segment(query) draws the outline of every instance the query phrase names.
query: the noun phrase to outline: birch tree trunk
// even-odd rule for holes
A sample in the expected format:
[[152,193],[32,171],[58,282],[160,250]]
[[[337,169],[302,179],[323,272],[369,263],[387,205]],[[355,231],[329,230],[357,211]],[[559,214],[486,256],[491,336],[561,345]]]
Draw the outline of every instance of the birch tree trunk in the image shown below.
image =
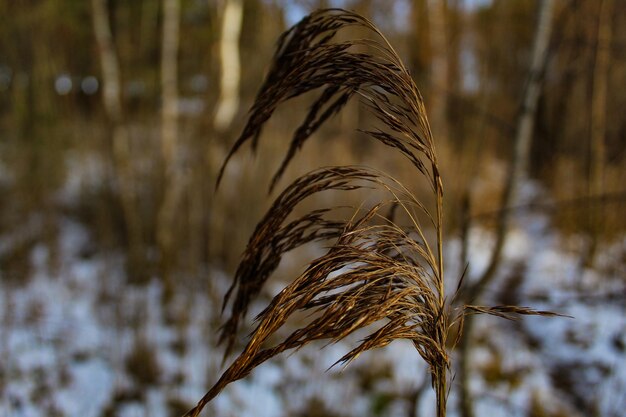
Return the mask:
[[135,275],[141,273],[142,259],[141,255],[142,241],[142,230],[141,219],[137,211],[136,193],[132,165],[132,158],[129,140],[129,134],[124,121],[121,96],[121,84],[120,67],[114,44],[109,21],[109,12],[105,0],[91,0],[94,33],[98,49],[102,74],[102,91],[103,103],[109,124],[112,146],[112,153],[115,176],[114,180],[118,187],[128,238],[129,251],[128,258],[131,274],[131,279],[140,279]]
[[240,60],[239,42],[243,19],[243,0],[226,0],[225,2],[220,41],[220,61],[221,65],[220,86],[220,93],[216,108],[214,119],[214,126],[217,131],[225,131],[231,124],[239,108]]
[[180,0],[163,0],[163,21],[161,67],[162,120],[161,121],[161,149],[165,176],[164,187],[164,195],[157,219],[157,241],[160,251],[162,272],[164,277],[165,293],[166,298],[171,294],[172,286],[170,276],[173,258],[174,244],[175,216],[184,191],[186,181],[182,165],[178,126],[179,113],[178,108],[178,60],[179,40]]
[[[606,133],[606,127],[608,75],[610,60],[610,50],[612,37],[613,0],[599,0],[599,14],[597,34],[597,42],[593,75],[593,85],[591,101],[591,112],[589,189],[588,193],[590,197],[601,195],[604,191],[604,166],[606,159],[605,139]],[[590,209],[590,243],[583,264],[588,267],[593,264],[597,247],[598,236],[602,228],[602,219],[598,209],[594,210]]]
[[[532,57],[528,79],[524,93],[521,110],[517,125],[512,158],[509,168],[508,177],[502,199],[500,214],[498,219],[496,241],[489,265],[477,282],[467,292],[464,297],[465,301],[477,302],[493,279],[500,263],[502,252],[510,226],[510,211],[505,209],[516,204],[519,198],[519,188],[521,184],[527,177],[530,151],[535,120],[535,116],[542,85],[544,72],[548,57],[548,51],[553,23],[554,0],[542,0],[539,4],[539,19],[534,38]],[[471,349],[471,338],[474,320],[474,316],[470,315],[465,318],[464,329],[459,346],[460,350],[460,362],[459,377],[461,384],[460,400],[462,417],[474,417],[474,409],[473,400],[469,391],[469,356]]]

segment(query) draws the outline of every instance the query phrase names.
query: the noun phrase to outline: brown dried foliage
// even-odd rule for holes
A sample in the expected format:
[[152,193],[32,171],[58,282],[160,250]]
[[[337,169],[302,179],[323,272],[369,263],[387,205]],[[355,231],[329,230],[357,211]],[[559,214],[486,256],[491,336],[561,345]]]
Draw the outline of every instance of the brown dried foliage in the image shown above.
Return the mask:
[[[330,245],[324,255],[312,261],[306,269],[280,292],[257,318],[257,325],[244,349],[197,405],[184,416],[197,417],[204,406],[230,383],[245,377],[257,366],[285,350],[297,349],[314,340],[338,341],[358,330],[377,323],[376,329],[336,363],[347,364],[365,351],[384,346],[397,339],[409,339],[429,366],[437,396],[438,417],[445,416],[449,359],[445,342],[452,326],[467,313],[485,313],[508,318],[513,314],[552,314],[524,308],[467,306],[463,309],[454,308],[444,297],[442,246],[442,186],[433,141],[422,98],[409,73],[391,46],[370,21],[354,13],[338,9],[327,9],[312,13],[280,37],[272,66],[251,110],[247,123],[224,163],[247,141],[256,147],[263,126],[280,103],[310,91],[322,89],[303,122],[293,135],[286,155],[271,183],[272,189],[296,153],[313,133],[356,94],[371,111],[380,125],[362,132],[403,154],[430,186],[435,197],[434,215],[405,187],[388,175],[369,168],[350,166],[320,168],[297,179],[281,193],[253,232],[224,302],[234,295],[228,319],[221,332],[221,340],[227,342],[227,355],[232,348],[241,319],[286,252],[312,241],[326,241]],[[383,191],[389,198],[369,208],[356,209],[353,217],[346,220],[331,219],[336,208],[317,209],[293,220],[288,220],[299,203],[317,193],[328,190],[348,191],[371,187]],[[309,323],[294,331],[280,343],[268,347],[268,340],[298,311],[309,312]],[[344,42],[334,41],[335,34],[343,28],[356,25],[368,29],[377,38]],[[419,218],[427,218],[437,232],[431,243],[426,237]],[[407,225],[395,220],[397,208],[402,209]],[[376,53],[362,52],[363,47]],[[222,166],[217,183],[225,170]]]

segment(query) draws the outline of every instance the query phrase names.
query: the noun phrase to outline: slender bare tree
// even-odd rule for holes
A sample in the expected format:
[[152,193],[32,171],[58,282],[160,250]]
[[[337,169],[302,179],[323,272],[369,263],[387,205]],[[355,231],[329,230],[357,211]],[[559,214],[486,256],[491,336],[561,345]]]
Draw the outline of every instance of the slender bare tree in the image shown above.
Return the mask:
[[103,84],[103,104],[108,118],[112,144],[115,179],[118,187],[128,235],[129,247],[129,262],[132,268],[139,266],[140,254],[142,243],[142,229],[141,220],[137,211],[135,181],[133,172],[129,133],[124,121],[122,106],[120,65],[116,52],[109,20],[109,11],[105,0],[92,0],[92,16],[94,31],[100,59]]
[[[591,102],[590,163],[589,168],[589,197],[601,195],[604,191],[604,166],[606,159],[605,141],[607,122],[607,104],[609,63],[611,59],[610,50],[612,35],[613,0],[599,0],[599,15],[597,31],[597,40],[593,76],[593,82]],[[597,210],[590,213],[590,232],[591,238],[583,264],[588,266],[593,264],[596,250],[598,237],[601,227],[601,218]]]
[[178,144],[178,88],[177,84],[178,70],[179,26],[180,0],[164,0],[163,5],[163,22],[161,68],[162,112],[162,155],[169,168],[174,165]]
[[447,140],[448,136],[447,127],[447,120],[448,73],[448,50],[446,28],[447,3],[446,0],[430,0],[428,7],[428,17],[430,26],[431,58],[431,88],[430,101],[429,105],[433,129],[439,140]]
[[[534,40],[532,58],[529,74],[524,93],[516,130],[513,153],[508,173],[507,180],[501,203],[503,209],[515,205],[519,199],[519,187],[528,174],[528,166],[537,106],[543,82],[543,72],[547,63],[549,43],[552,29],[554,5],[554,0],[545,0],[540,3],[539,20]],[[502,251],[510,225],[510,211],[502,209],[498,221],[496,244],[489,265],[481,278],[472,289],[472,297],[478,297],[492,280],[500,261]]]
[[411,46],[409,53],[410,66],[413,77],[418,84],[427,85],[428,75],[429,71],[428,67],[431,61],[431,49],[428,10],[428,4],[427,0],[413,0],[411,4],[411,32],[410,36]]
[[220,41],[220,63],[221,67],[220,86],[220,93],[216,108],[214,119],[214,125],[217,131],[224,131],[229,127],[239,108],[240,61],[239,42],[243,19],[243,0],[225,0]]
[[185,177],[182,165],[178,126],[179,111],[178,106],[178,65],[180,0],[163,0],[163,21],[161,67],[162,116],[161,131],[161,146],[165,179],[165,187],[163,200],[158,215],[157,238],[161,254],[162,267],[165,280],[166,294],[171,288],[169,276],[174,245],[175,215],[185,188]]
[[[519,198],[519,187],[527,175],[529,158],[537,106],[542,86],[544,69],[547,63],[549,46],[553,22],[554,0],[544,0],[539,3],[539,19],[536,29],[533,46],[532,58],[527,82],[523,97],[520,114],[517,125],[512,159],[509,168],[508,176],[501,204],[502,209],[498,219],[496,242],[488,267],[476,283],[470,287],[466,294],[465,301],[469,302],[480,298],[488,286],[493,280],[501,260],[502,252],[511,223],[510,212],[507,208],[515,205]],[[460,344],[460,360],[459,378],[461,382],[461,416],[466,417],[475,417],[473,402],[469,388],[469,353],[471,349],[471,337],[474,318],[470,316],[465,320],[464,331]]]

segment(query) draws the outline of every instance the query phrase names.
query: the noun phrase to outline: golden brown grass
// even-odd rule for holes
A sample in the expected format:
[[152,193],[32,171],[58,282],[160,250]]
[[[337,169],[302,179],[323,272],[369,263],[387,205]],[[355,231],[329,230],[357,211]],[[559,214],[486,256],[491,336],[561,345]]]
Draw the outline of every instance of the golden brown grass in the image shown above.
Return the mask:
[[[384,346],[397,339],[409,339],[429,367],[437,397],[438,417],[445,417],[448,377],[450,362],[446,344],[451,327],[461,323],[465,314],[484,313],[510,318],[517,314],[553,314],[512,306],[468,306],[458,308],[445,298],[442,247],[443,226],[442,221],[443,189],[434,145],[422,98],[409,73],[389,43],[370,21],[354,13],[338,9],[328,9],[312,13],[280,37],[272,66],[251,110],[248,121],[224,163],[248,141],[256,148],[264,124],[280,104],[308,92],[321,90],[304,120],[294,134],[285,157],[269,187],[274,187],[296,153],[318,128],[356,95],[369,110],[375,123],[362,131],[407,158],[415,169],[415,180],[424,180],[433,194],[434,207],[426,207],[404,186],[387,174],[370,168],[353,166],[339,166],[320,168],[298,178],[282,191],[253,232],[225,300],[232,298],[229,316],[221,332],[221,340],[227,343],[227,354],[233,348],[239,325],[250,304],[276,269],[283,255],[293,249],[314,241],[325,242],[328,246],[326,253],[310,262],[307,268],[280,292],[257,318],[256,327],[243,351],[186,417],[198,416],[204,406],[230,383],[246,376],[257,366],[285,350],[297,349],[314,340],[338,341],[352,333],[376,323],[378,327],[336,363],[347,364],[365,351]],[[294,218],[294,209],[304,200],[323,191],[350,191],[359,189],[377,190],[387,197],[376,204],[353,209],[355,214],[347,219],[334,217],[339,211],[337,206],[316,209]],[[270,339],[294,313],[304,311],[309,319],[278,344],[271,345]],[[370,31],[373,39],[335,41],[335,34],[346,26],[360,26]]]

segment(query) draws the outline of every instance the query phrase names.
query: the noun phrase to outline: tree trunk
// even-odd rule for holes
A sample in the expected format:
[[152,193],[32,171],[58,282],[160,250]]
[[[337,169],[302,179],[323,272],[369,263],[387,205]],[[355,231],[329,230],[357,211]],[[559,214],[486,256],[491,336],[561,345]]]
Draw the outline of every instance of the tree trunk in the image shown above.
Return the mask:
[[106,0],[92,0],[92,13],[94,28],[94,32],[98,46],[103,80],[103,103],[108,117],[114,122],[121,123],[122,114],[121,107],[121,93],[119,64],[113,41],[110,27],[108,10],[106,4]]
[[[508,177],[502,199],[500,214],[498,220],[496,241],[489,265],[478,281],[469,290],[464,298],[465,302],[474,302],[481,297],[488,285],[492,282],[500,262],[510,224],[510,212],[507,208],[515,205],[519,198],[519,187],[527,176],[529,157],[537,105],[542,86],[543,74],[548,59],[548,50],[553,22],[554,0],[544,0],[540,2],[539,19],[534,39],[531,65],[515,136],[513,154],[509,169]],[[469,353],[471,349],[471,338],[474,316],[470,314],[465,321],[465,330],[460,341],[459,376],[461,383],[461,391],[460,396],[462,417],[475,417],[473,402],[469,388]]]
[[466,129],[460,121],[463,120],[462,91],[462,64],[462,47],[461,42],[464,36],[464,0],[447,0],[446,14],[445,19],[446,25],[447,47],[447,84],[448,92],[446,103],[446,111],[445,118],[447,129],[448,140],[455,145],[455,149],[460,149],[465,135]]
[[554,6],[554,0],[542,0],[540,4],[539,20],[533,46],[532,60],[516,131],[512,158],[509,168],[507,181],[501,203],[501,213],[498,220],[496,244],[488,267],[472,290],[472,298],[479,297],[487,286],[492,280],[496,270],[499,265],[502,251],[510,225],[510,211],[505,209],[519,203],[519,187],[528,174],[528,165],[537,105],[542,86],[543,74],[548,59],[548,49],[552,27],[552,21]]
[[175,215],[179,206],[185,187],[186,182],[181,159],[181,153],[178,135],[178,89],[177,85],[178,69],[179,31],[180,0],[163,0],[163,22],[161,66],[162,121],[161,126],[161,147],[165,180],[164,196],[158,213],[157,238],[160,251],[162,272],[164,276],[165,294],[166,299],[171,293],[172,285],[170,277],[174,253],[174,245]]
[[92,15],[94,31],[100,59],[103,83],[103,103],[108,120],[112,144],[112,152],[115,175],[114,179],[118,187],[128,238],[129,251],[128,256],[128,262],[131,279],[142,279],[136,274],[141,274],[143,262],[141,254],[142,242],[142,229],[141,220],[137,210],[136,194],[132,164],[129,133],[124,121],[121,96],[121,79],[118,59],[116,53],[109,21],[109,14],[105,0],[92,0]]
[[226,0],[223,16],[220,43],[220,60],[221,66],[220,89],[220,93],[216,108],[214,119],[214,126],[217,131],[225,131],[231,124],[239,108],[240,61],[239,52],[239,42],[243,19],[243,0]]
[[[588,193],[590,197],[601,195],[604,191],[604,166],[606,159],[605,139],[606,133],[607,97],[608,78],[610,59],[610,49],[612,37],[613,0],[600,0],[596,50],[593,77],[593,85],[591,103],[590,158],[589,173],[589,189]],[[598,209],[591,209],[589,227],[590,241],[584,261],[584,266],[591,266],[594,260],[597,247],[598,236],[602,228],[602,218]]]
[[429,78],[428,74],[429,70],[431,48],[430,41],[428,11],[428,7],[427,0],[412,0],[411,5],[411,12],[410,16],[411,30],[409,37],[411,47],[408,52],[409,67],[411,72],[412,77],[423,93],[428,93],[427,87],[429,83]]
[[446,27],[446,23],[447,7],[446,0],[430,0],[428,11],[428,15],[430,27],[431,54],[431,68],[430,73],[431,83],[430,106],[429,104],[431,122],[435,136],[441,141],[448,139],[447,118],[448,88],[448,53]]
[[162,138],[162,156],[168,170],[172,170],[176,161],[176,156],[178,149],[178,89],[177,85],[178,69],[179,27],[180,0],[164,0],[163,7],[163,29],[161,63],[162,120],[161,130]]

